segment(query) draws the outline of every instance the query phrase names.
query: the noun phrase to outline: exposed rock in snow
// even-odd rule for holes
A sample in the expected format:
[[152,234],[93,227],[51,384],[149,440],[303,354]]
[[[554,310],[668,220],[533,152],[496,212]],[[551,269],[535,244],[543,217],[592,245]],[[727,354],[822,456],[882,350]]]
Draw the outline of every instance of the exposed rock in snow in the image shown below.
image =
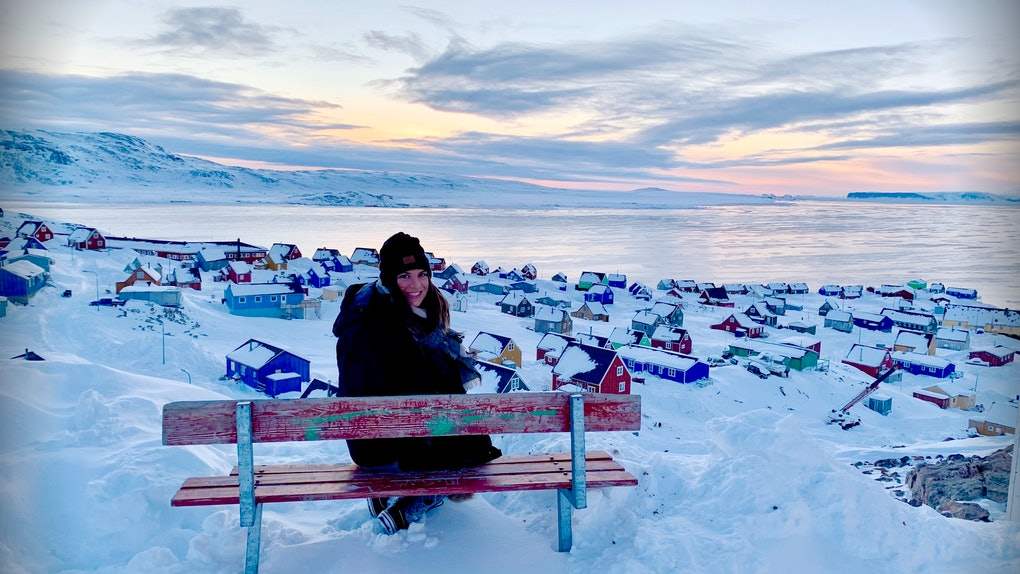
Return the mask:
[[[976,500],[985,498],[1001,503],[1006,501],[1013,445],[994,452],[986,457],[976,456],[966,457],[958,454],[949,456],[942,462],[920,466],[909,473],[906,482],[914,499],[942,511],[945,502]],[[971,519],[978,514],[968,507],[950,505],[946,507],[953,516]]]

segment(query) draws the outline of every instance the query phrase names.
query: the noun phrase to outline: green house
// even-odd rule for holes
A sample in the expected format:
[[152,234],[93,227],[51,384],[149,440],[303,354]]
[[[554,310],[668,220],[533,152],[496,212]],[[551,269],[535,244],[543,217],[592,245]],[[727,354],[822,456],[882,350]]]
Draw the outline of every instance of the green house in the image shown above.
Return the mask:
[[913,289],[920,290],[926,289],[927,285],[926,281],[919,279],[915,279],[908,282],[907,285]]

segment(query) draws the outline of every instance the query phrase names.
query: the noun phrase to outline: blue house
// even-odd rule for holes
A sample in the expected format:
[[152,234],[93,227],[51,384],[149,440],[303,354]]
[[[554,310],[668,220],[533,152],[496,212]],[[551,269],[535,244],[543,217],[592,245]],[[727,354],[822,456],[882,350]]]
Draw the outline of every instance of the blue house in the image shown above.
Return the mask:
[[962,299],[977,299],[977,291],[973,289],[956,287],[947,287],[945,290],[945,294],[951,296]]
[[517,281],[512,283],[507,287],[512,291],[517,290],[522,291],[526,293],[531,293],[538,292],[538,287],[533,283],[526,281]]
[[627,278],[625,274],[617,274],[611,273],[606,276],[608,286],[623,289],[627,289]]
[[587,290],[584,295],[584,300],[598,302],[604,305],[611,304],[614,302],[614,295],[612,290],[609,286],[598,284],[600,285],[594,285]]
[[955,364],[942,358],[925,354],[903,351],[896,351],[892,355],[895,366],[912,374],[929,376],[937,378],[945,378],[950,377],[955,370]]
[[855,312],[852,317],[853,324],[862,328],[872,330],[884,332],[890,332],[894,324],[892,319],[887,316],[864,312]]
[[642,346],[626,345],[617,349],[627,367],[633,373],[647,373],[668,380],[683,384],[690,383],[709,377],[709,366],[695,357],[661,349],[655,349]]
[[524,281],[525,279],[524,275],[519,271],[515,268],[507,272],[501,271],[498,272],[498,276],[499,278],[514,282]]
[[303,318],[303,310],[300,305],[304,299],[304,293],[295,289],[290,283],[235,284],[231,283],[224,292],[224,301],[230,313],[234,315],[253,317],[294,318]]
[[325,271],[318,273],[314,268],[310,268],[302,277],[307,284],[317,288],[328,286],[331,284],[330,275]]
[[353,264],[349,258],[341,254],[321,263],[327,271],[342,272],[354,272]]
[[6,297],[12,302],[27,305],[30,298],[46,285],[48,275],[45,270],[27,260],[21,260],[8,263],[0,267],[0,296]]
[[525,391],[530,390],[519,375],[516,369],[511,368],[486,362],[479,361],[475,366],[475,370],[480,374],[482,379],[480,392],[488,392],[503,393]]
[[831,284],[827,284],[822,286],[818,290],[818,294],[824,296],[838,296],[842,293],[842,288],[838,285]]
[[226,355],[226,376],[243,382],[247,385],[272,397],[287,392],[296,391],[300,392],[302,383],[310,380],[310,361],[273,345],[254,339],[250,339]]
[[505,286],[501,284],[489,282],[479,283],[469,285],[469,291],[491,293],[489,294],[503,295],[509,292],[509,289]]

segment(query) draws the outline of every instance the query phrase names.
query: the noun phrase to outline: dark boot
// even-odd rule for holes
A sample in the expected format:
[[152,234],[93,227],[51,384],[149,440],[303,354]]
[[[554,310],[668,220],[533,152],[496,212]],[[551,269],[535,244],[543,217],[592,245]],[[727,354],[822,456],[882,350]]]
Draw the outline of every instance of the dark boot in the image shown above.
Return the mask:
[[370,513],[373,518],[377,517],[388,505],[389,497],[384,497],[382,498],[371,498],[367,499],[368,508]]

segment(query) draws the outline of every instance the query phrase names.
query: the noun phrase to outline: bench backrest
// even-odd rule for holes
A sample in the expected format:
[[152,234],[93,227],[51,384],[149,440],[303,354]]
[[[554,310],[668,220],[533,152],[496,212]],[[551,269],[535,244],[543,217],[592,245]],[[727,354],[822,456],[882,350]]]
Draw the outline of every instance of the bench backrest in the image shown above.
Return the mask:
[[[528,393],[296,399],[288,400],[252,400],[251,405],[251,442],[301,441],[492,434],[571,432],[571,395],[562,392]],[[163,445],[221,444],[237,442],[237,400],[167,403],[163,409]],[[583,393],[583,431],[640,431],[640,396]]]

